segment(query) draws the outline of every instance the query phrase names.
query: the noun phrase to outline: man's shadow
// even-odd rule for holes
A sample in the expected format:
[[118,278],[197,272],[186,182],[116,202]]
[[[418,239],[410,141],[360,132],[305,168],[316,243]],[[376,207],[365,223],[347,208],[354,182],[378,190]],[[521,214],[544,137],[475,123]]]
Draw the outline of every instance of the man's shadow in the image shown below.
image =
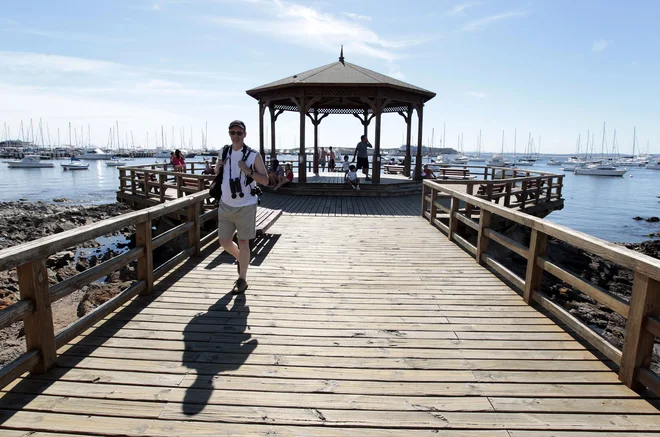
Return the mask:
[[[250,310],[246,303],[246,298],[244,294],[237,295],[230,310],[228,308],[233,296],[230,291],[204,313],[198,315],[188,323],[184,331],[185,350],[183,356],[183,365],[198,372],[195,382],[187,389],[182,406],[183,413],[190,416],[200,413],[206,406],[213,392],[212,382],[215,376],[224,371],[236,370],[242,366],[249,356],[257,347],[258,341],[245,332],[247,328],[247,320]],[[223,341],[218,353],[210,355],[220,359],[201,361],[207,349],[200,350],[199,335],[200,331],[215,336],[221,334]],[[231,326],[224,325],[231,319]]]

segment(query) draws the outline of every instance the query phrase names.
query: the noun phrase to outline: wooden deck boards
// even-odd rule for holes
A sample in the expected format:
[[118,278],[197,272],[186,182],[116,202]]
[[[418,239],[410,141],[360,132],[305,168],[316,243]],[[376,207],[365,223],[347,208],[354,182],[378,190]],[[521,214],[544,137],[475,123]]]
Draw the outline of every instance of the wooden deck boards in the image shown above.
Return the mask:
[[[155,295],[129,303],[61,349],[58,367],[46,374],[19,379],[5,389],[0,400],[0,435],[53,437],[66,434],[148,436],[232,435],[251,436],[480,436],[513,437],[650,436],[660,434],[660,416],[654,406],[621,384],[607,365],[541,313],[523,303],[523,299],[417,215],[412,202],[399,204],[344,197],[339,201],[264,196],[273,207],[286,211],[272,228],[252,262],[248,278],[251,287],[243,298],[228,295],[237,271],[230,257],[213,247],[164,277],[157,285]],[[349,205],[362,216],[336,217],[348,214]]]

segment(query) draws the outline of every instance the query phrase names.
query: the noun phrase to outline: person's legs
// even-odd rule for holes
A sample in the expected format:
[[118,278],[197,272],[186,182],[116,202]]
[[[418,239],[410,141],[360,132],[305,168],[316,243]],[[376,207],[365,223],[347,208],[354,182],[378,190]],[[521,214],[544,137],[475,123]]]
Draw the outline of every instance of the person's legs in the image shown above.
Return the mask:
[[250,247],[249,240],[238,240],[239,257],[237,258],[240,266],[239,271],[239,278],[246,279],[247,271],[249,266],[249,262],[251,257],[251,251]]

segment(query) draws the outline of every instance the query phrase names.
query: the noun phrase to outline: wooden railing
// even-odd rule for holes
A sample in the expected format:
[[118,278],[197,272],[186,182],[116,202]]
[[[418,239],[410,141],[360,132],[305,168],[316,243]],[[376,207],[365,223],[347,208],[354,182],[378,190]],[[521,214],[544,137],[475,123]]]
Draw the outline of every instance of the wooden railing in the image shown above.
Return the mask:
[[[491,203],[485,200],[452,189],[444,184],[425,180],[422,199],[422,215],[446,234],[450,240],[461,246],[475,257],[478,263],[489,267],[522,291],[523,298],[528,304],[533,300],[554,315],[619,366],[619,379],[631,388],[638,389],[645,387],[660,395],[660,377],[650,369],[655,339],[660,333],[660,260],[639,253],[569,228]],[[550,274],[611,309],[627,319],[624,347],[622,351],[616,348],[543,294],[540,290],[543,271]],[[629,303],[611,293],[559,266],[548,259],[546,248],[549,237],[559,240],[633,271],[634,279],[631,298]],[[495,242],[527,260],[525,278],[517,275],[488,253],[489,241]],[[496,219],[503,219],[531,229],[530,245],[526,246],[492,229],[491,224]],[[459,235],[459,225],[464,225],[472,231],[476,244],[470,243],[466,237]],[[450,199],[449,209],[438,201],[442,195]]]
[[565,175],[546,172],[499,167],[460,165],[435,165],[441,169],[448,169],[469,170],[471,175],[478,179],[451,179],[441,180],[442,185],[462,185],[466,187],[467,194],[473,195],[506,206],[504,207],[526,209],[544,203],[557,202],[562,200],[563,179]]
[[[43,373],[54,365],[58,349],[136,295],[149,295],[153,289],[154,282],[188,257],[198,255],[202,247],[217,238],[214,231],[201,239],[201,225],[216,216],[217,212],[213,210],[201,214],[201,205],[208,196],[207,191],[146,209],[122,215],[0,251],[0,270],[17,269],[20,297],[20,301],[0,311],[0,330],[22,319],[28,351],[0,370],[0,389],[25,372]],[[136,247],[56,284],[49,287],[46,259],[53,254],[129,226],[136,226]],[[51,304],[90,283],[109,274],[137,260],[137,281],[124,291],[58,333],[54,332]],[[153,250],[177,237],[187,233],[188,237],[187,248],[154,269]],[[183,210],[188,219],[181,224],[154,238],[152,234],[152,220]]]
[[206,189],[215,176],[200,174],[206,168],[203,162],[191,162],[186,164],[186,172],[174,171],[171,164],[159,163],[119,167],[119,193],[123,194],[142,197],[146,199],[153,199],[162,204],[166,199],[166,189],[176,190],[176,197],[180,198],[187,194],[197,193]]

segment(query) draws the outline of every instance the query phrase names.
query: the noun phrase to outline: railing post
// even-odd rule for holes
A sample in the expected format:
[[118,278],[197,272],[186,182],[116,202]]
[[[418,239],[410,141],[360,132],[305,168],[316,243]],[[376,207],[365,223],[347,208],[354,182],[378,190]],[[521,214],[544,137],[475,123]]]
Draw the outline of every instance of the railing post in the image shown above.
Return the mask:
[[509,208],[510,204],[512,189],[512,184],[514,184],[514,182],[507,182],[505,188],[504,206]]
[[459,220],[455,216],[459,208],[459,199],[452,195],[451,200],[451,204],[449,214],[448,235],[448,239],[452,242],[454,234],[457,230]]
[[550,176],[548,180],[548,185],[546,193],[546,202],[550,202],[551,200],[552,191],[554,178],[553,176]]
[[141,294],[144,295],[149,295],[153,290],[154,283],[153,266],[152,232],[152,224],[150,219],[136,224],[136,246],[144,249],[143,254],[138,258],[137,267],[137,274],[138,280],[144,280],[147,286]]
[[563,184],[563,175],[562,175],[558,177],[558,181],[557,194],[556,192],[557,199],[561,199],[562,190]]
[[429,221],[433,226],[435,220],[437,216],[437,205],[436,205],[438,193],[437,189],[431,188],[431,194],[430,213],[430,217]]
[[159,174],[159,187],[160,203],[164,203],[165,201],[165,189],[164,185],[167,177],[165,174]]
[[488,168],[490,168],[486,166],[485,168],[484,166],[484,180],[488,180]]
[[660,311],[660,283],[639,272],[635,272],[625,337],[619,375],[619,379],[627,386],[634,389],[640,389],[642,385],[637,381],[636,374],[637,368],[650,368],[655,339],[654,335],[644,329],[644,324],[648,316],[657,315]]
[[529,254],[528,256],[526,274],[523,296],[524,301],[529,305],[531,301],[532,293],[539,290],[541,286],[542,275],[543,271],[536,263],[537,257],[545,257],[547,246],[547,235],[541,232],[536,229],[532,229],[530,240]]
[[536,205],[540,204],[540,200],[542,189],[542,185],[543,181],[544,181],[542,177],[539,177],[537,180],[537,184],[536,191],[535,200],[534,204]]
[[482,208],[480,212],[479,226],[478,233],[476,256],[476,260],[478,264],[483,264],[481,259],[482,255],[486,253],[488,249],[489,239],[486,235],[484,231],[490,227],[491,221],[491,212],[486,210]]
[[191,164],[191,174],[194,174],[195,172],[195,163],[193,162],[189,163]]
[[131,177],[131,193],[132,195],[136,195],[136,184],[135,171],[133,170],[130,171]]
[[181,173],[179,173],[175,175],[176,181],[177,194],[177,198],[179,198],[183,197],[182,185],[183,181],[183,177]]
[[[470,203],[466,203],[466,207],[465,212],[466,217],[471,218],[473,207]],[[473,195],[474,191],[474,185],[468,182],[466,186],[466,191],[468,195]]]
[[144,175],[144,198],[147,199],[149,198],[148,194],[150,190],[149,183],[149,176],[150,178],[149,172],[145,170]]
[[32,300],[35,310],[24,318],[24,327],[27,350],[36,349],[40,351],[40,360],[32,371],[36,373],[46,373],[55,363],[57,356],[54,331],[51,303],[49,292],[48,273],[45,259],[39,259],[34,261],[18,266],[17,271],[20,294],[21,300]]
[[187,213],[188,215],[188,220],[194,223],[188,234],[189,239],[188,243],[188,247],[194,247],[195,249],[191,256],[199,256],[201,251],[201,247],[200,214],[200,202],[194,202],[193,204],[189,205]]
[[425,184],[427,183],[422,182],[422,199],[421,212],[421,216],[425,218],[427,203],[426,197],[430,187]]
[[522,181],[521,205],[520,206],[520,210],[524,209],[528,195],[527,191],[528,189],[528,182],[526,179]]
[[120,188],[120,192],[123,194],[125,194],[126,187],[126,183],[125,179],[126,175],[126,170],[122,169],[119,169]]

